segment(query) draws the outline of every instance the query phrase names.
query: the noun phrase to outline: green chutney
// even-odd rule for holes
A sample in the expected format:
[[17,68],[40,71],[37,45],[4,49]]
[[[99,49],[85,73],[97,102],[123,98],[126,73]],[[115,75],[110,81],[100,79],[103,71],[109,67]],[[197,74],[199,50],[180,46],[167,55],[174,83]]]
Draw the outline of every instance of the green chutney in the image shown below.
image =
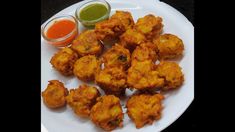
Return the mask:
[[80,12],[80,19],[87,21],[91,21],[96,20],[102,17],[107,14],[108,10],[106,6],[102,4],[96,3],[92,4],[91,4],[83,8]]

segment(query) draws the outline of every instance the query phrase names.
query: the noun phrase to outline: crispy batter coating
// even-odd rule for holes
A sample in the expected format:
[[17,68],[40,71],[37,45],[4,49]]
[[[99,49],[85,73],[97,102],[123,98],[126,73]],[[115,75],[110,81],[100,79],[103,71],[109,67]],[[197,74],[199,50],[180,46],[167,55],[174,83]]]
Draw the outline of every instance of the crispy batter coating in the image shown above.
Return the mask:
[[151,60],[147,60],[142,62],[137,62],[128,69],[127,82],[127,83],[130,88],[134,88],[140,90],[150,90],[150,91],[155,89],[156,88],[163,86],[164,82],[164,79],[159,77],[159,72],[157,71],[155,66]]
[[132,51],[134,48],[135,50],[135,47],[146,41],[146,37],[141,33],[134,29],[128,29],[127,31],[120,36],[120,44],[124,46],[126,48],[130,49]]
[[51,58],[50,62],[54,68],[60,72],[62,74],[66,76],[72,75],[73,73],[73,66],[75,62],[78,58],[78,55],[71,49],[67,47],[65,48],[64,48],[59,51]]
[[92,55],[96,55],[96,56],[100,55],[100,54],[102,51],[103,46],[102,46],[101,42],[97,39],[96,34],[94,30],[87,30],[83,32],[73,41],[71,48],[75,51],[81,56]]
[[147,39],[153,39],[151,38],[156,37],[160,35],[163,29],[162,18],[160,17],[155,16],[151,14],[150,14],[148,15],[147,15],[143,17],[138,19],[137,22],[134,27],[138,31],[142,33],[146,36]]
[[118,127],[122,127],[123,126],[123,122],[124,114],[123,114],[119,98],[118,98],[113,95],[104,95],[106,96],[102,96],[97,99],[97,103],[93,106],[91,110],[90,117],[93,122],[94,123],[98,126],[102,128],[107,131],[110,131]]
[[130,58],[130,54],[129,50],[118,44],[116,44],[106,52],[103,55],[101,60],[104,64],[105,67],[124,67],[122,68],[127,69],[130,65],[131,60]]
[[115,11],[117,12],[113,15],[111,17],[109,20],[107,20],[100,22],[95,25],[95,32],[97,35],[97,39],[106,41],[104,40],[118,39],[118,37],[122,34],[128,29],[133,27],[134,23],[134,21],[130,12],[124,11]]
[[127,77],[126,72],[122,69],[124,68],[115,67],[111,67],[113,68],[105,68],[101,70],[96,74],[95,79],[96,83],[104,90],[105,94],[112,94],[116,96],[121,96],[125,94],[126,84]]
[[48,85],[46,89],[42,92],[43,101],[47,107],[52,108],[58,108],[62,107],[66,105],[66,101],[65,97],[67,96],[68,92],[67,88],[65,88],[63,83],[57,80],[51,80]]
[[163,91],[164,90],[174,89],[177,88],[183,84],[184,80],[184,76],[181,70],[181,68],[177,63],[173,62],[161,61],[157,68],[158,73],[159,71],[159,76],[163,78],[164,78],[165,82],[163,87]]
[[73,69],[74,75],[76,75],[78,79],[85,81],[93,81],[95,78],[95,74],[100,66],[100,64],[96,57],[97,56],[92,55],[89,55],[82,57],[77,60],[74,65],[74,71]]
[[124,26],[125,28],[125,30],[132,28],[133,28],[134,24],[134,21],[132,16],[130,12],[126,11],[116,11],[116,13],[112,15],[110,19],[119,19]]
[[[184,83],[184,75],[178,63],[163,61],[167,59],[172,59],[181,56],[184,50],[184,45],[182,40],[174,34],[165,34],[161,35],[163,28],[162,18],[154,15],[150,14],[138,19],[135,23],[130,12],[126,11],[117,11],[109,19],[99,22],[95,25],[95,29],[83,31],[72,43],[71,48],[67,47],[60,50],[51,58],[50,62],[54,68],[62,74],[67,76],[73,74],[79,79],[86,82],[93,81],[104,91],[106,95],[102,96],[97,88],[83,84],[75,89],[71,89],[69,93],[63,83],[57,80],[51,80],[46,88],[42,93],[43,101],[48,108],[59,108],[65,106],[67,102],[76,115],[80,117],[89,117],[95,125],[107,131],[111,131],[119,127],[123,127],[123,121],[124,115],[119,98],[125,95],[126,88],[135,89],[140,93],[134,94],[126,101],[127,114],[134,123],[137,129],[141,128],[148,124],[153,124],[153,122],[161,118],[161,113],[163,108],[162,103],[164,96],[155,91],[156,89],[163,90],[170,90],[179,88]],[[104,46],[105,42],[115,44]],[[160,64],[156,65],[156,60],[160,60]],[[102,52],[104,48],[108,48],[106,52]]]
[[113,39],[117,39],[121,34],[125,32],[125,26],[121,23],[120,19],[110,19],[108,20],[107,20],[96,23],[95,28],[95,32],[97,36],[98,39],[100,40],[104,40],[104,41]]
[[151,124],[156,120],[160,119],[161,115],[162,106],[161,102],[164,98],[164,96],[160,94],[152,94],[154,95],[148,94],[141,94],[137,95],[133,95],[127,102],[127,113],[128,115],[135,124],[136,126],[136,128],[140,128],[147,124]]
[[68,104],[73,110],[75,114],[81,117],[89,117],[92,106],[96,103],[96,99],[100,96],[100,93],[96,87],[94,87],[83,84],[84,85],[79,86],[79,88],[75,89],[71,89],[69,94],[66,98]]
[[161,36],[157,38],[157,39],[153,41],[156,45],[158,49],[158,54],[161,59],[165,59],[174,58],[179,56],[183,54],[184,46],[183,41],[181,39],[174,35],[170,34],[165,34],[163,35],[159,35]]
[[133,66],[136,61],[141,62],[141,61],[150,60],[151,60],[154,64],[157,59],[156,49],[156,45],[150,42],[146,42],[148,43],[143,43],[134,50],[131,57],[131,63]]

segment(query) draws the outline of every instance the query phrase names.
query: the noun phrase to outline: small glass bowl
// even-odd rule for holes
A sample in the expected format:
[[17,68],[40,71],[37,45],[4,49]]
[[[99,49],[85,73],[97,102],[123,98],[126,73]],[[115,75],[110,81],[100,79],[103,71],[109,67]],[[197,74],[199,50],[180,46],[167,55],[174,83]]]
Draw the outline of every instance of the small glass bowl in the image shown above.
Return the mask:
[[[75,39],[78,34],[78,22],[75,17],[74,17],[70,15],[64,15],[66,16],[62,16],[56,17],[47,22],[41,29],[41,33],[44,39],[47,43],[52,45],[56,47],[65,47],[71,44],[74,39]],[[52,39],[53,38],[48,38],[47,36],[47,32],[50,27],[57,21],[59,21],[60,20],[69,20],[75,23],[75,28],[68,34],[60,38]]]
[[[98,22],[108,19],[110,15],[111,7],[109,3],[107,1],[103,0],[88,0],[88,1],[77,8],[75,12],[75,17],[81,22],[83,26],[89,28],[93,28],[97,22]],[[98,19],[89,21],[86,20],[82,20],[80,17],[80,11],[84,8],[91,4],[95,4],[96,3],[103,4],[107,9],[108,10],[106,14]]]

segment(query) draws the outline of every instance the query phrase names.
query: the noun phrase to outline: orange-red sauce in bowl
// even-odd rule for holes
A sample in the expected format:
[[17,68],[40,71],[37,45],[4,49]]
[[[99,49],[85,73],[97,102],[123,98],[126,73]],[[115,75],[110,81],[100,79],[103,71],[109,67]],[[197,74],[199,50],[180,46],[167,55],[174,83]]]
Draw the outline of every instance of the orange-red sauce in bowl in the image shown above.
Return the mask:
[[57,47],[64,47],[72,43],[72,42],[76,37],[78,33],[78,23],[74,17],[72,16],[64,16],[56,18],[55,18],[50,21],[46,24],[42,30],[42,35],[47,42],[48,43],[53,45]]
[[51,39],[57,39],[65,36],[69,34],[75,27],[75,23],[69,20],[65,20],[67,19],[63,20],[55,21],[55,23],[50,27],[49,28],[47,31],[46,36]]

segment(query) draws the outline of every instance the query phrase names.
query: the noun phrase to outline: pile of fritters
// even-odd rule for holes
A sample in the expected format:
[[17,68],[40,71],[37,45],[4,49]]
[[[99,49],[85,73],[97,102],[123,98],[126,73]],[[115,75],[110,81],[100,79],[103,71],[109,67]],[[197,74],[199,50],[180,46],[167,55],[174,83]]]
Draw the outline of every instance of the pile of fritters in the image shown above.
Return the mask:
[[[167,60],[172,59],[182,56],[184,48],[183,41],[173,34],[162,34],[163,30],[163,21],[161,17],[150,14],[138,19],[135,23],[130,12],[124,11],[117,11],[109,19],[96,24],[95,29],[83,31],[73,42],[71,47],[67,47],[62,49],[52,57],[51,62],[52,66],[63,75],[68,76],[73,74],[79,79],[85,82],[94,82],[104,91],[106,95],[101,96],[99,90],[95,87],[82,84],[79,88],[70,90],[69,93],[62,83],[56,80],[48,81],[50,82],[46,90],[42,93],[43,99],[46,105],[51,108],[58,108],[63,106],[67,103],[72,108],[76,115],[83,117],[89,117],[98,126],[109,131],[119,127],[123,126],[123,112],[120,103],[119,97],[125,96],[126,88],[137,90],[138,94],[133,94],[128,100],[126,106],[128,115],[135,124],[136,128],[140,128],[147,124],[152,124],[155,120],[160,119],[161,115],[162,106],[161,102],[165,97],[155,90],[165,91],[178,88],[183,84],[184,78],[181,68],[176,62]],[[118,40],[117,43],[113,44],[110,49],[104,51],[104,43],[111,40]]]

